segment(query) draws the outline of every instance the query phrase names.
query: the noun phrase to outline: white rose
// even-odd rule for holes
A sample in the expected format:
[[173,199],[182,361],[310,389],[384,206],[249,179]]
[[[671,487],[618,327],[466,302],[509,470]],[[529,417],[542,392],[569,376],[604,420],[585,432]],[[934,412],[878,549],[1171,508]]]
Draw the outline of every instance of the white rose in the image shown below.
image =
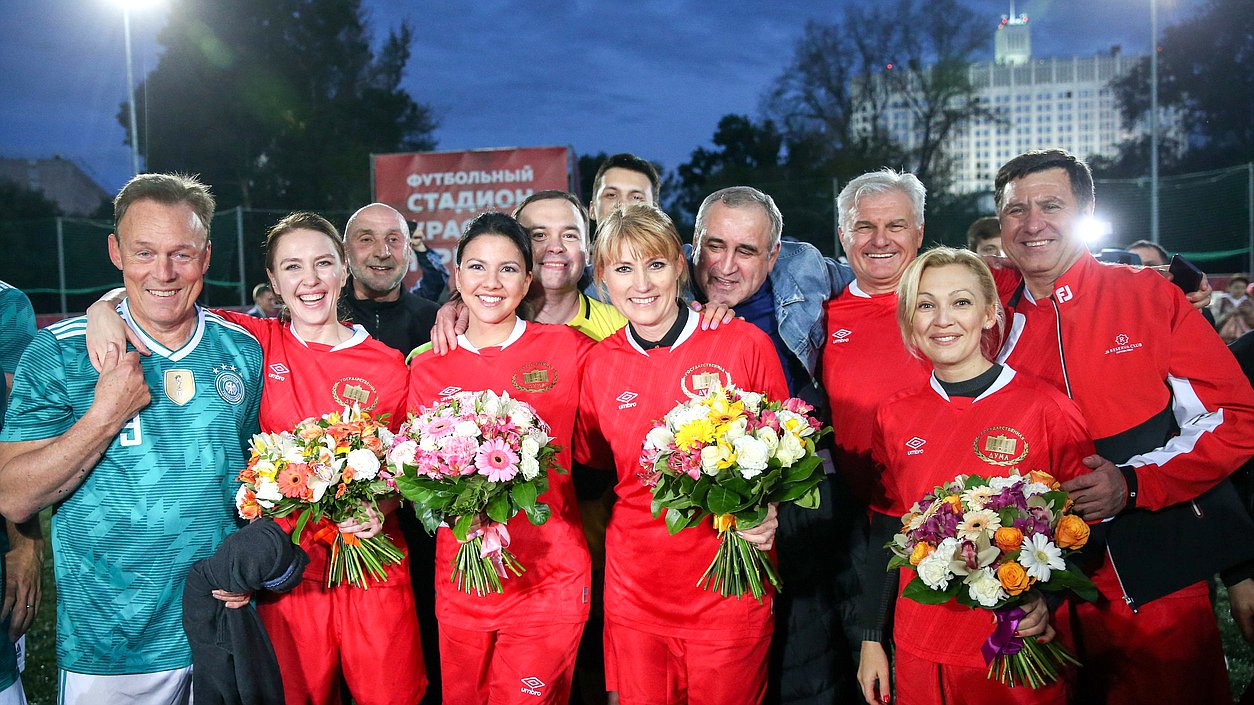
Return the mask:
[[725,432],[725,436],[728,441],[734,441],[745,436],[747,432],[747,419],[742,417],[727,425]]
[[715,475],[718,471],[718,463],[721,458],[718,445],[710,445],[702,448],[700,456],[703,472],[710,475]]
[[755,437],[766,445],[772,456],[775,454],[779,444],[779,438],[773,428],[769,427],[762,427],[755,432]]
[[274,507],[277,502],[281,501],[283,497],[276,482],[264,479],[260,479],[258,483],[256,494],[258,504],[264,508],[269,509]]
[[532,480],[539,474],[539,467],[538,462],[534,456],[526,456],[522,458],[520,465],[520,470],[525,480]]
[[441,442],[445,439],[443,438],[439,441],[424,433],[416,447],[429,452],[435,450],[443,445]]
[[533,422],[534,417],[530,410],[525,405],[516,403],[513,408],[509,411],[508,415],[511,422],[516,426],[523,428],[530,426]]
[[782,465],[786,467],[793,464],[805,456],[806,450],[800,439],[792,433],[784,433],[780,439],[775,455]]
[[413,465],[415,460],[418,444],[411,440],[406,440],[392,448],[389,454],[389,459],[392,465],[398,468],[408,465]]
[[989,486],[993,491],[995,495],[1001,492],[1001,491],[1017,482],[1022,478],[1017,474],[1013,474],[1009,476],[994,476],[989,478]]
[[530,428],[526,433],[526,438],[534,440],[539,446],[547,445],[552,439],[543,431],[538,428]]
[[949,558],[936,555],[941,553],[938,549],[923,559],[917,567],[917,574],[929,588],[940,591],[945,590],[953,576],[949,566]]
[[670,430],[663,426],[659,426],[650,430],[646,437],[646,447],[662,450],[668,449],[670,444],[674,442],[674,435]]
[[530,459],[534,461],[537,457],[540,449],[540,444],[534,439],[529,436],[522,439],[520,447],[523,459]]
[[970,597],[984,607],[991,608],[1008,597],[1000,582],[988,568],[972,572],[964,581],[967,585]]
[[732,441],[737,457],[737,461],[743,477],[749,479],[758,475],[766,469],[770,454],[766,444],[750,436],[742,436]]
[[739,398],[743,403],[746,410],[756,413],[760,407],[762,399],[762,395],[757,393],[746,391],[740,391]]
[[496,415],[500,412],[503,400],[491,391],[484,391],[481,396],[482,408],[484,412],[490,415]]
[[1026,498],[1030,498],[1035,496],[1044,494],[1050,491],[1050,487],[1038,482],[1028,482],[1024,488],[1023,493]]
[[379,426],[377,429],[377,434],[379,438],[385,446],[390,446],[395,436],[386,426]]
[[356,449],[349,452],[347,456],[347,466],[354,471],[355,479],[372,480],[376,477],[380,467],[380,462],[373,452],[365,449]]
[[474,438],[480,436],[480,430],[476,423],[469,421],[460,421],[453,427],[453,434],[462,437]]

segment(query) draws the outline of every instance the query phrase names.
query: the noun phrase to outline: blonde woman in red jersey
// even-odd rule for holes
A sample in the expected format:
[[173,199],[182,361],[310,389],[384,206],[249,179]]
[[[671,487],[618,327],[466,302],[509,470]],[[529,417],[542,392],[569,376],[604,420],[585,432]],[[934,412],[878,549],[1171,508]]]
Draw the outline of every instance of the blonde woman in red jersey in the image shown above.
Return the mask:
[[549,490],[539,498],[552,510],[547,522],[534,527],[522,513],[508,522],[509,548],[527,571],[503,581],[503,593],[481,596],[462,592],[447,579],[459,543],[446,527],[437,532],[436,616],[439,622],[441,671],[445,705],[566,703],[569,698],[576,651],[590,607],[590,562],[571,479],[571,447],[583,363],[594,341],[570,326],[537,324],[520,318],[518,309],[530,285],[533,261],[529,233],[511,217],[500,213],[484,213],[468,223],[456,249],[456,286],[469,314],[469,325],[448,354],[440,358],[427,344],[412,354],[409,381],[409,405],[412,411],[460,391],[492,390],[532,404],[562,449],[556,461],[566,472],[549,472]]
[[[1045,471],[1062,482],[1087,471],[1080,460],[1094,451],[1075,403],[1048,385],[993,361],[1002,315],[992,274],[979,256],[963,249],[937,248],[922,255],[905,270],[898,289],[898,325],[908,351],[932,363],[933,373],[926,387],[901,391],[879,407],[873,443],[874,461],[883,468],[879,481],[893,514],[873,513],[873,534],[865,574],[871,578],[863,597],[862,624],[869,638],[863,642],[858,676],[866,701],[873,705],[890,701],[889,663],[881,640],[889,609],[895,604],[893,640],[896,663],[896,702],[904,704],[1019,703],[1038,705],[1067,702],[1061,681],[1039,689],[1009,688],[988,678],[980,647],[994,630],[990,613],[956,604],[926,605],[898,597],[901,586],[914,577],[911,572],[885,574],[889,552],[881,548],[901,526],[900,518],[914,502],[936,487],[961,473],[1003,477],[1011,472]],[[1055,637],[1048,608],[1038,595],[1028,601],[1017,633],[1044,642]]]
[[[595,277],[630,324],[595,346],[585,367],[576,450],[581,462],[617,469],[617,497],[606,540],[605,637],[607,690],[617,693],[621,705],[693,704],[748,705],[760,702],[765,691],[768,648],[772,632],[772,592],[760,603],[750,598],[725,598],[696,584],[718,548],[719,539],[710,521],[670,536],[663,521],[651,516],[649,491],[639,481],[641,445],[653,422],[689,396],[698,396],[715,381],[783,399],[788,392],[780,361],[767,334],[739,319],[713,330],[702,330],[697,316],[678,300],[687,274],[677,231],[667,215],[651,205],[629,205],[615,211],[600,224],[593,254]],[[766,523],[742,534],[762,550],[770,550],[776,523],[773,510]]]
[[[266,272],[283,305],[282,317],[261,319],[226,310],[214,312],[247,330],[261,342],[267,372],[259,418],[262,432],[288,431],[303,419],[356,405],[374,414],[390,414],[389,425],[396,431],[405,412],[405,365],[399,353],[371,338],[360,326],[349,327],[339,323],[337,303],[347,275],[342,241],[334,225],[314,213],[294,213],[280,220],[267,234]],[[257,607],[278,658],[287,705],[333,705],[340,702],[341,675],[358,705],[411,705],[421,698],[427,683],[418,637],[418,627],[407,563],[386,567],[387,581],[372,583],[368,590],[345,585],[325,588],[329,544],[316,541],[317,532],[307,527],[300,543],[311,559],[299,587],[284,595],[257,594]],[[399,503],[394,499],[379,503],[387,519],[366,508],[363,517],[339,523],[338,530],[365,538],[384,532],[405,551],[403,539],[391,513]],[[89,310],[89,348],[108,348],[90,344],[98,330],[109,329],[116,342],[124,341],[124,333],[107,297]],[[247,596],[218,595],[235,607],[247,604]],[[281,519],[280,524],[290,531],[295,520]]]

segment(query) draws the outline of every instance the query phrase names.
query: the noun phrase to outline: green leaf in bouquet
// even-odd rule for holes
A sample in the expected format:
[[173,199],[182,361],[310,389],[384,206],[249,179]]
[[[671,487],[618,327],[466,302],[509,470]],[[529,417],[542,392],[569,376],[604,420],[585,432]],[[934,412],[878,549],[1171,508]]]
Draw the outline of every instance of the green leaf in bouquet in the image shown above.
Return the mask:
[[744,479],[737,467],[730,467],[719,471],[715,478],[715,484],[719,486],[727,489],[743,497],[752,494],[752,488],[749,482]]
[[740,510],[734,513],[737,529],[748,529],[753,528],[761,524],[767,517],[769,510],[767,506],[760,505]]
[[492,496],[487,505],[486,512],[490,519],[495,522],[504,523],[508,521],[511,517],[511,506],[509,493],[503,492],[499,492]]
[[413,508],[418,519],[422,524],[424,528],[429,535],[434,535],[443,520],[442,515],[437,513],[430,508],[417,505]]
[[652,516],[655,519],[659,517],[665,508],[660,500],[654,497],[651,502],[650,508]]
[[515,485],[511,488],[510,493],[514,501],[520,508],[535,504],[538,495],[537,488],[533,482],[524,482]]
[[1051,491],[1039,495],[1049,504],[1049,508],[1056,516],[1061,514],[1061,511],[1065,504],[1068,494],[1062,491]]
[[819,482],[815,482],[805,493],[797,498],[794,502],[796,506],[807,509],[818,509],[821,501],[821,496],[819,488]]
[[1001,526],[1006,527],[1013,527],[1015,519],[1019,518],[1024,514],[1019,510],[1013,506],[1011,507],[1005,507],[998,511]]
[[815,490],[822,480],[822,475],[817,476],[812,476],[806,480],[795,483],[785,483],[776,491],[770,495],[769,501],[774,502],[793,502]]
[[311,512],[311,508],[307,508],[302,511],[292,532],[291,536],[293,544],[299,545],[301,535],[310,518]]
[[732,490],[716,485],[710,489],[706,497],[706,507],[712,513],[717,515],[730,513],[735,511],[742,501],[742,497]]
[[902,591],[902,597],[909,599],[922,604],[935,605],[944,604],[955,598],[959,593],[963,582],[956,576],[951,580],[947,589],[943,591],[936,591],[926,585],[917,575]]
[[669,532],[672,536],[688,526],[690,517],[684,512],[680,510],[672,508],[667,508],[665,520]]
[[974,488],[972,487],[986,486],[989,484],[987,479],[978,475],[971,475],[964,479],[963,486],[963,490]]
[[690,501],[693,506],[704,506],[708,496],[708,493],[712,486],[707,483],[699,483],[694,489],[690,497]]
[[697,481],[686,474],[677,475],[679,493],[685,496],[691,495],[692,491],[696,488]]
[[467,513],[458,517],[457,521],[451,528],[456,538],[462,542],[466,542],[470,527],[476,516],[474,513]]
[[1096,602],[1098,595],[1096,587],[1082,572],[1070,567],[1066,570],[1052,570],[1050,580],[1046,583],[1037,583],[1037,586],[1047,590],[1056,592],[1064,590],[1070,590],[1079,597],[1089,602]]
[[904,567],[910,567],[909,558],[894,553],[888,564],[887,568],[889,571]]
[[784,480],[789,483],[805,481],[813,475],[816,468],[820,465],[821,461],[819,457],[815,455],[809,455],[799,460],[784,471]]
[[543,525],[549,518],[551,514],[551,509],[548,504],[541,502],[537,502],[529,507],[524,506],[522,509],[532,525]]

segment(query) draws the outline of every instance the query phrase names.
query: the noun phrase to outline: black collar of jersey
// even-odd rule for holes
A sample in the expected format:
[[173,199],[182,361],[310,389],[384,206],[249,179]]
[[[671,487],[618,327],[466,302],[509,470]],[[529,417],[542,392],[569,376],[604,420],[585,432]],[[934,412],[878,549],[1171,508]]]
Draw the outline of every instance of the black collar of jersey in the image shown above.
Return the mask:
[[973,378],[957,382],[946,382],[937,378],[937,381],[945,392],[950,398],[959,397],[977,398],[989,389],[998,379],[1003,369],[1002,365],[995,363],[989,369]]
[[689,316],[693,315],[686,307],[677,304],[679,311],[676,321],[659,342],[648,341],[641,337],[629,322],[628,331],[642,351],[663,347],[670,347],[674,345],[683,331]]

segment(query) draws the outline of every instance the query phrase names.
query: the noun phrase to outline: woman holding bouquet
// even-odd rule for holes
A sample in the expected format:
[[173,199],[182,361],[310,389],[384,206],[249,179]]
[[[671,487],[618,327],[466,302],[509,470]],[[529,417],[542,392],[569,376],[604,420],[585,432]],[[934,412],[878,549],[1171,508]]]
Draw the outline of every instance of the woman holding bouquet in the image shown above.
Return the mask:
[[409,378],[409,406],[413,411],[461,391],[494,391],[531,404],[561,447],[556,463],[568,471],[548,473],[549,489],[538,498],[552,510],[547,521],[536,527],[520,512],[505,525],[506,534],[487,520],[480,530],[500,537],[526,572],[503,579],[503,591],[482,596],[462,591],[446,577],[460,545],[450,529],[441,526],[437,535],[437,603],[444,702],[448,705],[479,705],[485,703],[566,703],[569,697],[576,652],[588,613],[590,594],[590,562],[571,479],[571,443],[580,391],[581,368],[594,341],[572,327],[531,323],[518,311],[531,283],[533,262],[529,234],[515,219],[500,213],[484,213],[468,223],[456,249],[456,287],[469,315],[469,326],[444,358],[425,345],[412,354]]
[[[301,212],[288,215],[267,231],[265,270],[284,307],[280,317],[261,319],[226,310],[209,312],[247,330],[261,342],[267,371],[259,417],[262,432],[290,431],[302,420],[356,405],[375,416],[390,414],[386,422],[395,430],[404,419],[406,369],[400,354],[370,337],[362,327],[340,324],[337,303],[347,275],[342,239],[334,226],[319,215]],[[405,545],[393,515],[397,499],[378,503],[386,519],[366,504],[358,517],[338,523],[306,526],[300,543],[311,559],[300,585],[286,595],[257,595],[258,608],[279,662],[287,705],[333,705],[340,702],[341,676],[359,705],[411,705],[423,696],[427,683],[418,636],[418,627],[407,562],[385,566],[387,581],[373,581],[367,590],[345,584],[326,587],[331,540],[337,531],[364,539],[386,532],[404,553]],[[123,327],[108,297],[89,309],[89,344],[102,329],[120,343],[126,335],[141,353],[148,354],[142,340]],[[295,514],[277,521],[290,532],[295,525]]]
[[[967,251],[941,247],[923,254],[905,270],[898,289],[898,324],[909,352],[930,362],[935,370],[926,387],[904,391],[887,400],[878,411],[873,446],[875,461],[884,468],[879,481],[895,515],[874,514],[872,546],[884,545],[895,534],[913,502],[960,474],[998,477],[1038,470],[1062,481],[1087,471],[1080,460],[1094,451],[1076,405],[1050,386],[993,361],[1003,319],[992,274],[979,256]],[[896,661],[897,703],[1065,703],[1065,688],[1060,680],[1038,688],[1010,688],[991,678],[980,648],[995,630],[991,614],[955,603],[927,605],[899,596],[897,573],[884,573],[891,554],[886,550],[869,552],[866,572],[874,586],[864,592],[863,626],[874,640],[864,640],[858,675],[867,703],[887,703],[890,698],[888,658],[878,637],[895,602],[893,641]],[[1045,644],[1054,637],[1047,607],[1036,590],[1030,592],[1016,634]],[[1008,571],[987,587],[1014,595],[1020,594],[1028,577]],[[997,535],[998,545],[1024,541],[1023,534],[1012,528]],[[914,574],[900,576],[904,585]]]
[[[584,370],[577,452],[582,462],[617,469],[616,503],[606,536],[605,636],[607,689],[618,694],[621,705],[688,704],[748,705],[760,702],[765,692],[768,648],[772,632],[772,589],[767,585],[764,600],[725,598],[715,591],[697,585],[721,541],[710,521],[670,536],[664,521],[651,515],[651,491],[640,482],[642,443],[654,423],[681,401],[700,395],[713,384],[732,385],[779,400],[788,398],[784,374],[770,339],[757,328],[738,319],[715,330],[701,330],[697,317],[679,299],[687,274],[678,233],[665,213],[649,205],[629,205],[612,213],[600,226],[593,252],[595,278],[630,324],[595,346]],[[765,522],[741,535],[762,550],[770,550],[776,523],[773,512]]]

